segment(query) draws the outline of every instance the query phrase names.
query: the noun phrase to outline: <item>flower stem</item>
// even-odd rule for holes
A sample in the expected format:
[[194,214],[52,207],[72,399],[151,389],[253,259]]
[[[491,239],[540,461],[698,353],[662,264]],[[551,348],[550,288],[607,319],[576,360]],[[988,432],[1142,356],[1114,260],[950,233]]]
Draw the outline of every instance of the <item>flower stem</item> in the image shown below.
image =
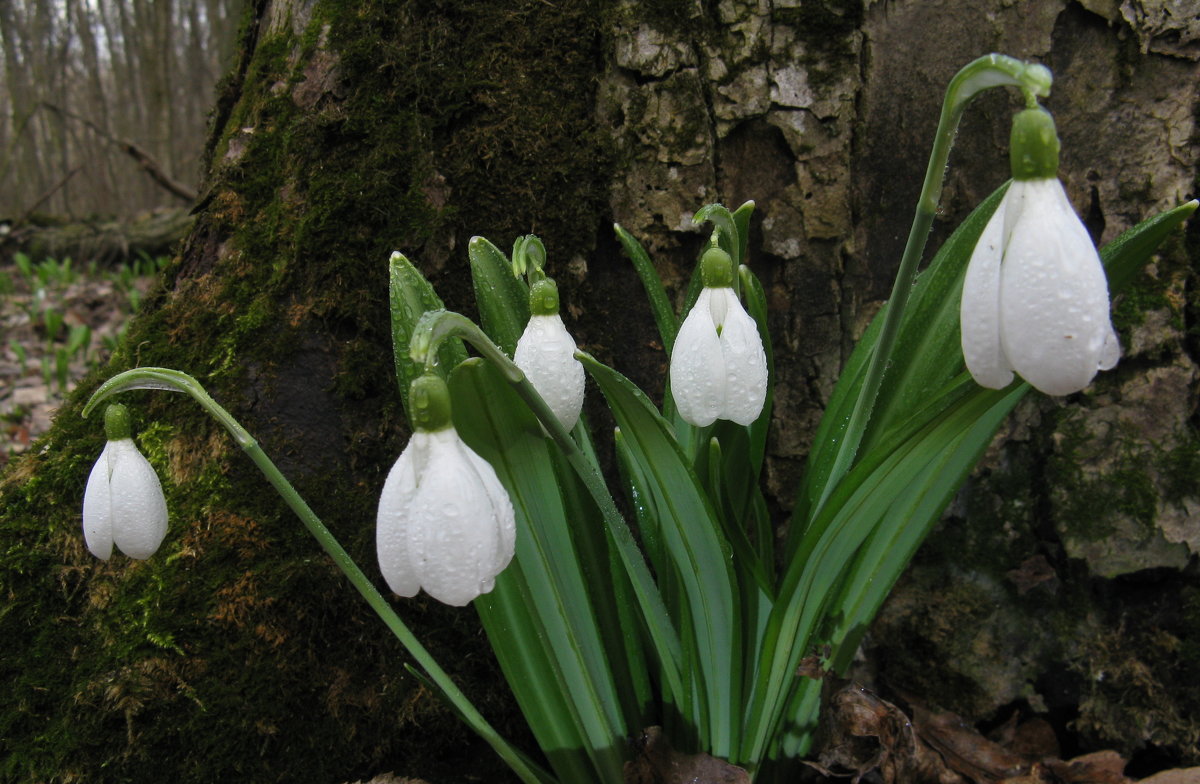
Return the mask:
[[121,392],[136,389],[162,389],[187,393],[229,431],[274,488],[394,635],[421,666],[432,681],[472,727],[527,784],[542,784],[547,778],[529,764],[483,717],[401,619],[341,545],[248,432],[191,377],[178,371],[162,368],[138,368],[117,375],[98,388],[81,412],[85,417],[104,399]]
[[815,518],[841,479],[851,467],[871,416],[884,374],[889,362],[919,263],[921,259],[940,196],[948,157],[958,125],[966,106],[976,94],[992,87],[1011,86],[1021,89],[1025,95],[1048,96],[1051,83],[1051,74],[1044,66],[997,54],[990,54],[969,63],[954,76],[947,89],[923,185],[891,295],[886,305],[883,324],[853,409],[834,458],[834,462],[817,504],[810,510],[810,519]]

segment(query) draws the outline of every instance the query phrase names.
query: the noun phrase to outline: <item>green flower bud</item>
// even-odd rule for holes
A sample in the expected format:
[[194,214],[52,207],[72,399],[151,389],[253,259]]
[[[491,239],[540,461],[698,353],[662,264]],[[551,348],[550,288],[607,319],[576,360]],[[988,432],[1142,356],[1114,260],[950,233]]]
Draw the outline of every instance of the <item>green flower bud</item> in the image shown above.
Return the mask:
[[710,247],[703,255],[700,262],[702,282],[705,288],[724,288],[731,287],[733,282],[733,264],[732,259],[728,253],[718,247]]
[[449,391],[445,382],[438,374],[426,373],[413,381],[410,387],[410,409],[414,427],[417,431],[432,432],[439,431],[451,426],[451,408]]
[[1013,119],[1010,143],[1010,161],[1013,180],[1026,180],[1047,179],[1057,177],[1060,144],[1051,115],[1039,106],[1021,111]]

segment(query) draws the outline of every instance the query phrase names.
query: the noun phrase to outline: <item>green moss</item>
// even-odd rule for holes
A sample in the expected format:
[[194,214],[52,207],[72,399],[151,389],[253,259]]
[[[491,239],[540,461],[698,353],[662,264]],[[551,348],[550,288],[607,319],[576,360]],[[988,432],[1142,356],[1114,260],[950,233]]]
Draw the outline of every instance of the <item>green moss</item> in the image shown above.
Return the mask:
[[1056,452],[1047,460],[1046,481],[1055,493],[1055,512],[1060,529],[1086,540],[1099,541],[1117,532],[1115,522],[1118,517],[1127,518],[1138,524],[1147,537],[1153,534],[1159,496],[1135,434],[1113,433],[1103,447],[1108,456],[1103,471],[1096,474],[1085,473],[1081,467],[1096,457],[1092,453],[1098,448],[1082,417],[1069,415],[1059,419],[1056,434]]
[[1072,725],[1090,747],[1111,748],[1129,756],[1150,743],[1175,758],[1180,766],[1196,765],[1200,758],[1194,739],[1200,730],[1200,720],[1186,709],[1200,700],[1200,631],[1200,586],[1193,575],[1162,581],[1129,581],[1121,585],[1123,605],[1108,608],[1095,621],[1070,664],[1082,676],[1079,714]]
[[1194,429],[1189,428],[1186,433],[1180,434],[1180,440],[1175,446],[1160,453],[1157,461],[1159,472],[1163,481],[1163,499],[1169,503],[1177,503],[1188,498],[1200,498],[1200,437]]

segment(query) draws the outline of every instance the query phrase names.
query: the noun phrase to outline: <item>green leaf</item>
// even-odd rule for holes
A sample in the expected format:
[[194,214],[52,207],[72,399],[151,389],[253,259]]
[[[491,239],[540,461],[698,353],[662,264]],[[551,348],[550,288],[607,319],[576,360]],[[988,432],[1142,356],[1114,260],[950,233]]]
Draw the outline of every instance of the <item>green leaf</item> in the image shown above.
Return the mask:
[[[431,285],[405,256],[394,252],[389,261],[389,300],[395,369],[397,381],[405,411],[411,416],[408,406],[409,389],[412,381],[423,372],[424,368],[412,360],[409,354],[409,348],[414,327],[425,312],[439,310],[445,307]],[[439,372],[445,379],[453,367],[466,358],[466,351],[461,341],[456,338],[444,342],[439,350],[437,366]]]
[[670,355],[679,326],[679,321],[670,303],[661,280],[647,253],[637,240],[618,224],[614,224],[615,233],[630,259],[645,289],[665,351]]
[[1125,232],[1101,249],[1100,254],[1108,276],[1110,292],[1117,295],[1130,285],[1135,277],[1144,267],[1163,240],[1196,211],[1199,202],[1194,199],[1173,209],[1147,219]]
[[[627,728],[645,728],[652,723],[655,692],[652,686],[646,644],[649,639],[639,609],[635,592],[608,535],[604,518],[576,473],[562,454],[552,449],[551,454],[564,504],[566,519],[571,521],[571,530],[578,552],[579,562],[587,581],[589,595],[594,598],[593,606],[604,643],[613,682],[622,686],[618,689]],[[575,431],[579,436],[586,436],[586,424]]]
[[510,262],[498,248],[483,237],[476,236],[471,239],[468,246],[468,252],[477,304],[479,309],[481,325],[487,335],[511,357],[529,319],[528,286],[523,280],[514,276]]
[[[955,343],[958,339],[958,303],[965,266],[984,226],[1002,197],[1006,186],[1002,186],[977,207],[942,246],[929,266],[917,279],[897,338],[892,368],[885,374],[874,411],[859,444],[868,444],[889,422],[895,411],[907,411],[902,407],[922,398],[918,396],[943,385],[962,367],[961,349]],[[803,530],[822,497],[827,497],[832,488],[827,488],[838,460],[848,448],[861,453],[860,446],[844,444],[845,431],[856,402],[887,311],[886,303],[859,341],[842,372],[818,428],[798,496],[789,532],[788,551],[790,555],[796,544],[795,535]],[[912,371],[906,363],[911,360],[931,375],[930,379]]]
[[[767,630],[754,691],[747,705],[748,724],[742,751],[745,760],[758,760],[770,749],[787,707],[798,661],[812,649],[821,619],[829,614],[830,590],[842,583],[851,593],[869,587],[857,585],[856,578],[867,579],[867,575],[853,575],[841,583],[842,571],[880,524],[899,526],[908,537],[922,538],[989,443],[1001,421],[1027,390],[1022,384],[1007,390],[985,390],[962,376],[883,445],[857,464],[833,493],[787,568]],[[894,558],[884,552],[888,567],[901,571],[909,556],[899,552]]]
[[683,590],[681,626],[685,656],[695,656],[695,667],[684,669],[685,680],[698,698],[694,714],[700,744],[716,756],[727,757],[735,745],[735,725],[740,724],[743,707],[740,700],[741,662],[740,608],[735,597],[736,579],[732,571],[730,546],[721,535],[715,513],[665,421],[635,385],[614,370],[581,353],[580,358],[607,399],[633,460],[644,479],[646,496],[654,503],[664,544]]
[[736,246],[737,253],[731,254],[737,267],[748,263],[748,246],[750,231],[750,221],[756,205],[754,201],[750,200],[745,202],[733,212],[732,216],[737,232],[738,242]]
[[[597,595],[586,582],[562,497],[554,490],[559,484],[541,426],[507,383],[481,359],[471,359],[454,370],[450,382],[456,428],[470,447],[493,466],[512,500],[517,520],[516,569],[505,570],[492,593],[476,604],[494,649],[512,686],[542,747],[557,754],[550,759],[563,781],[611,781],[620,779],[623,739],[633,728],[625,727],[620,698],[606,657],[608,643],[623,651],[619,639],[610,639],[599,629],[590,597]],[[563,724],[574,726],[573,746],[561,749]],[[590,761],[591,775],[581,779],[579,753]],[[530,648],[535,644],[544,646],[540,656]]]

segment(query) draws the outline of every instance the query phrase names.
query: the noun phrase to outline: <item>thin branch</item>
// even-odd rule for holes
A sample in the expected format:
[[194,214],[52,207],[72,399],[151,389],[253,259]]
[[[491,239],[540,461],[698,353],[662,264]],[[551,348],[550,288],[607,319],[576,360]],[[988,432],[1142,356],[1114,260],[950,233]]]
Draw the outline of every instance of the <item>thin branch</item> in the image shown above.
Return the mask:
[[134,142],[116,138],[94,122],[48,102],[41,102],[41,105],[65,117],[81,122],[101,137],[109,141],[134,159],[145,172],[159,185],[177,197],[193,203],[198,197],[198,191],[172,178],[163,168],[156,159]]
[[25,223],[40,206],[50,199],[53,195],[64,187],[71,178],[84,167],[81,165],[72,169],[52,187],[41,196],[18,218],[13,222],[13,226],[19,226]]

